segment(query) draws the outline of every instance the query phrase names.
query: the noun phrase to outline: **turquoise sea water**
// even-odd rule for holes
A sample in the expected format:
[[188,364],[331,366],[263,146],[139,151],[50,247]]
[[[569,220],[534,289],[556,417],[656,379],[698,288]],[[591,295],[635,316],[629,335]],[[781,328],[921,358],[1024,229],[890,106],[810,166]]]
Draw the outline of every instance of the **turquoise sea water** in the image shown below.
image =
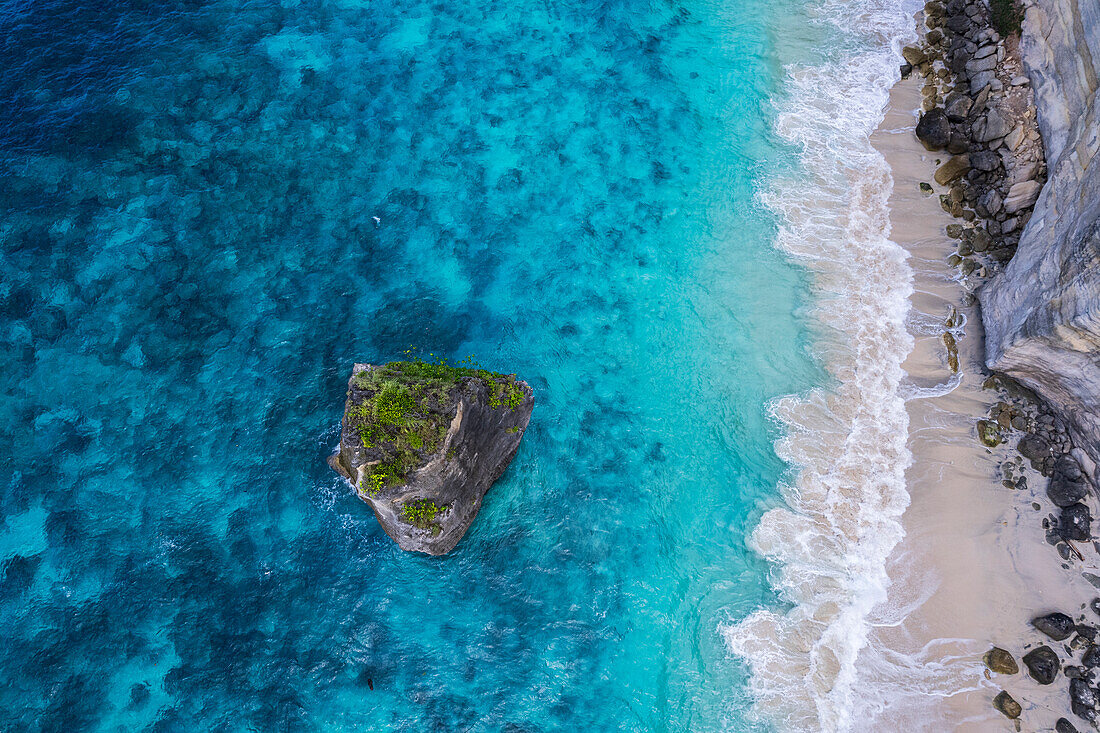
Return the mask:
[[[769,401],[821,383],[806,327],[807,277],[773,247],[777,223],[754,194],[797,157],[770,132],[788,48],[815,42],[800,0],[434,3],[421,0],[211,3],[126,0],[103,8],[66,1],[0,2],[0,105],[0,362],[0,500],[0,727],[6,730],[749,731],[746,667],[728,652],[718,627],[778,602],[746,540],[786,468],[774,453]],[[536,410],[520,452],[456,552],[442,559],[403,554],[380,530],[369,510],[324,464],[336,441],[347,377],[353,361],[388,361],[410,347],[517,373],[535,388]]]

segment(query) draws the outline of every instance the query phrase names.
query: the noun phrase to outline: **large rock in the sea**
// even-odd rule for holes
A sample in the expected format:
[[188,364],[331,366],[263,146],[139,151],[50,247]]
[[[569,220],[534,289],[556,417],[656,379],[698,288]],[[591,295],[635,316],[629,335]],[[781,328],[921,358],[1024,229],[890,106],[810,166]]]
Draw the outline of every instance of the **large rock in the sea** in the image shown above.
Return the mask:
[[1096,94],[1100,72],[1100,3],[1075,0],[1036,0],[1028,3],[1020,47],[1035,97],[1035,106],[1049,173],[1045,186],[1040,179],[1015,184],[1005,209],[1036,203],[1023,232],[1015,255],[1003,270],[979,292],[986,342],[986,363],[991,369],[1009,374],[1044,397],[1067,421],[1077,443],[1096,462],[1100,462],[1100,243],[1100,135],[1096,135],[1100,111],[1100,94]]
[[402,549],[442,556],[455,547],[477,515],[486,492],[505,470],[517,451],[533,409],[532,388],[515,377],[472,368],[412,361],[380,365],[356,364],[350,377],[339,451],[330,458],[330,465],[354,485],[359,496],[371,506],[381,526]]
[[1060,668],[1060,661],[1056,653],[1049,646],[1043,645],[1029,652],[1023,656],[1022,660],[1032,678],[1040,684],[1045,685],[1053,683]]

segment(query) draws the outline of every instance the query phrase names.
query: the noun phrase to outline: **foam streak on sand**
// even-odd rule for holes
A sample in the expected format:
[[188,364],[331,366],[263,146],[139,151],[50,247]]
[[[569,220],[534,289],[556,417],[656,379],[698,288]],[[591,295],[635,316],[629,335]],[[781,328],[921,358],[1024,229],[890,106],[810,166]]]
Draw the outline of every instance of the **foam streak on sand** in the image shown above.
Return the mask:
[[777,245],[805,264],[814,275],[815,317],[822,327],[817,351],[835,381],[831,389],[777,400],[771,411],[786,431],[776,450],[794,469],[792,481],[781,489],[786,506],[768,510],[751,536],[752,547],[774,564],[773,585],[790,607],[787,611],[761,610],[722,630],[731,650],[749,662],[757,714],[788,730],[837,731],[852,730],[857,659],[868,640],[871,610],[887,597],[886,559],[904,534],[899,520],[909,501],[904,474],[909,461],[902,364],[913,343],[905,328],[913,279],[906,252],[890,239],[888,201],[893,184],[888,164],[870,143],[898,74],[899,48],[913,37],[911,9],[901,0],[824,3],[820,17],[842,29],[856,29],[858,50],[837,56],[822,66],[789,68],[788,94],[780,107],[776,132],[802,149],[803,178],[772,182],[761,199],[782,218]]

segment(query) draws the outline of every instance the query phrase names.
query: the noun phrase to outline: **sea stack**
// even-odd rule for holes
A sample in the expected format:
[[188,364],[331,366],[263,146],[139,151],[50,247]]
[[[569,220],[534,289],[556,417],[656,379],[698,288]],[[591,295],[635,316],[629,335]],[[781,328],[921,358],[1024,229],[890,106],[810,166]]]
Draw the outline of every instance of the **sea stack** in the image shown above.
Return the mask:
[[533,410],[533,393],[528,384],[514,377],[482,369],[410,360],[379,365],[355,364],[349,381],[339,449],[329,460],[330,465],[352,483],[358,495],[371,506],[384,531],[403,549],[441,556],[454,548],[477,516],[485,493],[504,472],[517,451]]

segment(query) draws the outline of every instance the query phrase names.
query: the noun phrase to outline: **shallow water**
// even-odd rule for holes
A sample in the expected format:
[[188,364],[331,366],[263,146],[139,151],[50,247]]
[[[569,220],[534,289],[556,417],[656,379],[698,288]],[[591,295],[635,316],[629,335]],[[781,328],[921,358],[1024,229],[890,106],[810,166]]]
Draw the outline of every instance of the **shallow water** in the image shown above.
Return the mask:
[[[756,195],[781,171],[797,176],[798,155],[772,131],[786,64],[833,32],[806,21],[802,2],[613,2],[440,4],[424,2],[149,3],[132,0],[103,9],[58,1],[0,3],[1,53],[0,262],[0,450],[3,454],[0,609],[0,727],[23,730],[620,730],[624,731],[751,730],[745,665],[729,653],[719,627],[777,603],[762,560],[745,542],[786,469],[772,449],[771,400],[827,382],[812,356],[806,276],[775,248],[777,221]],[[353,362],[389,360],[410,347],[517,373],[536,389],[536,410],[520,452],[456,552],[440,560],[401,553],[324,461],[336,442],[346,379]]]

